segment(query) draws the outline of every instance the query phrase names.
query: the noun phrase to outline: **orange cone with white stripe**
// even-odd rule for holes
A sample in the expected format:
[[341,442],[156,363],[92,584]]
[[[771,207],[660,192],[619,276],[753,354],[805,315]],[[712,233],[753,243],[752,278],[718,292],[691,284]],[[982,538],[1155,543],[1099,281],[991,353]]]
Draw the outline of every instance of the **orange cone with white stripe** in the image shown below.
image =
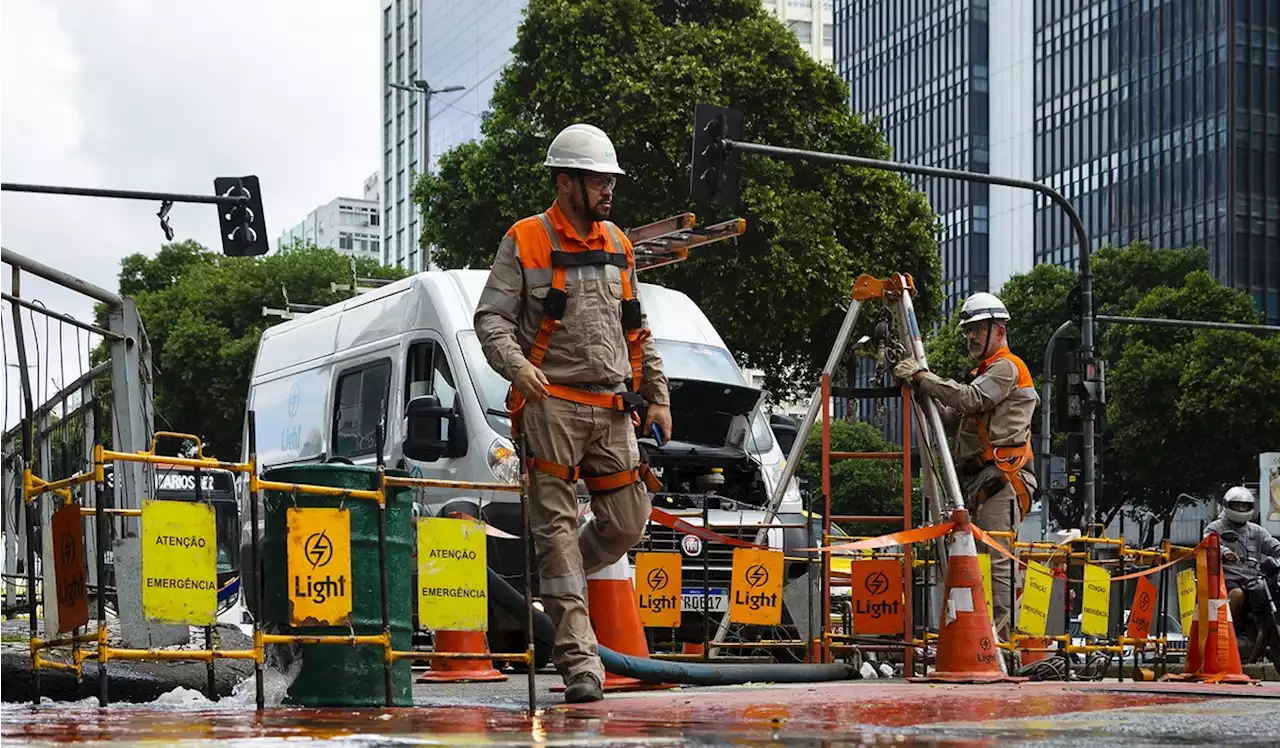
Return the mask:
[[[430,669],[416,680],[420,683],[443,682],[492,682],[508,680],[508,676],[494,668],[490,659],[437,659],[431,661]],[[480,654],[489,652],[485,634],[478,631],[435,631],[433,635],[434,639],[434,651],[440,652]]]
[[1243,673],[1225,583],[1221,569],[1221,556],[1219,535],[1215,531],[1206,538],[1206,548],[1197,554],[1197,567],[1198,577],[1196,606],[1193,611],[1192,624],[1188,640],[1186,667],[1183,673],[1167,675],[1165,679],[1242,684],[1251,684],[1257,682]]
[[944,602],[941,617],[935,671],[925,677],[907,678],[913,682],[981,683],[994,682],[1021,682],[1029,679],[1007,675],[1005,671],[992,620],[988,613],[981,570],[967,510],[957,509],[953,511]]
[[[589,615],[599,644],[619,653],[641,658],[649,658],[645,633],[639,614],[638,602],[632,577],[632,569],[628,557],[624,555],[614,563],[587,577]],[[674,688],[673,684],[655,684],[607,672],[602,690],[609,692]]]

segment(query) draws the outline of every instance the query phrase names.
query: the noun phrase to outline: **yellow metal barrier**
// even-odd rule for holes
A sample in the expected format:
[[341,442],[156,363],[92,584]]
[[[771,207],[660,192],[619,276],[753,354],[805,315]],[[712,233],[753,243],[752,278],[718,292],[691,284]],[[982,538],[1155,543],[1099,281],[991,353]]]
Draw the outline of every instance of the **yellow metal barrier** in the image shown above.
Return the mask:
[[[258,710],[263,708],[262,677],[266,646],[304,644],[377,645],[383,647],[387,678],[387,704],[391,706],[390,665],[398,660],[463,660],[478,659],[526,663],[529,676],[530,709],[535,708],[535,654],[532,641],[523,653],[470,653],[399,651],[393,650],[386,609],[390,603],[383,594],[384,632],[376,635],[327,636],[266,634],[255,621],[254,648],[245,650],[224,650],[215,648],[198,650],[131,649],[109,646],[107,625],[100,611],[98,627],[95,633],[44,640],[32,636],[29,643],[33,670],[69,671],[82,678],[82,662],[94,658],[104,665],[113,660],[200,661],[211,663],[219,659],[254,660],[258,692]],[[42,494],[55,493],[67,503],[75,503],[69,489],[77,485],[105,482],[104,465],[110,461],[131,462],[226,470],[248,474],[252,511],[255,555],[258,541],[256,515],[259,492],[265,490],[339,498],[374,501],[385,511],[387,488],[462,489],[523,492],[524,484],[455,481],[387,476],[379,465],[377,489],[360,490],[262,480],[258,476],[251,428],[251,457],[247,463],[229,462],[203,456],[203,442],[195,435],[172,432],[155,432],[150,450],[132,453],[108,450],[99,444],[94,447],[94,470],[49,483],[35,476],[29,468],[23,469],[23,501],[33,504]],[[197,458],[155,454],[160,437],[185,438],[196,442]],[[79,507],[80,516],[141,516],[141,509]],[[41,651],[63,646],[73,646],[73,664],[42,658]],[[100,669],[100,706],[106,706],[106,668]],[[379,563],[386,571],[385,543],[380,543]],[[96,644],[96,651],[79,649],[81,644]],[[33,690],[33,700],[39,701],[38,687]]]

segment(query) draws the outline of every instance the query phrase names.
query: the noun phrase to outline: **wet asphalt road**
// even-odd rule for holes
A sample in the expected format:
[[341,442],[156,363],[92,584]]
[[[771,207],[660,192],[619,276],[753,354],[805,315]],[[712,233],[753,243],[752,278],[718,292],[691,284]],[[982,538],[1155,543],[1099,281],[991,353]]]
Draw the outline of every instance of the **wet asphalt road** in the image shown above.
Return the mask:
[[512,745],[600,746],[619,745],[750,745],[1127,746],[1208,745],[1259,746],[1280,744],[1280,683],[1263,686],[1200,686],[1185,684],[1039,683],[1016,685],[946,686],[886,681],[853,681],[835,684],[701,688],[613,694],[595,705],[566,706],[551,688],[560,684],[554,675],[538,676],[539,709],[532,717],[525,708],[527,680],[517,675],[503,683],[414,685],[416,707],[396,709],[308,709],[276,707],[256,716],[250,699],[229,698],[214,704],[191,692],[170,694],[151,705],[116,705],[100,711],[93,701],[40,707],[4,704],[2,732],[6,746],[76,742],[160,741],[172,745],[266,746]]

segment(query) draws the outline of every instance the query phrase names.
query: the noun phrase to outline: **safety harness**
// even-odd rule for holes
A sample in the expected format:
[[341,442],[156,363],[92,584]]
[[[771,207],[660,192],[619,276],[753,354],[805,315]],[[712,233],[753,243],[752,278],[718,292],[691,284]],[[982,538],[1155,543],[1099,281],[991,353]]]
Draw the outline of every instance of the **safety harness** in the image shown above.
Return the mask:
[[[606,229],[606,250],[585,250],[565,251],[549,215],[544,212],[536,216],[551,246],[550,258],[552,269],[551,286],[543,302],[544,314],[527,358],[536,367],[540,367],[547,353],[552,335],[562,327],[568,304],[566,285],[567,268],[574,267],[611,265],[619,268],[623,296],[621,314],[622,327],[626,336],[631,373],[631,390],[620,393],[598,393],[556,384],[546,385],[549,395],[562,400],[629,413],[634,425],[639,425],[639,409],[647,404],[639,392],[642,375],[643,345],[652,332],[641,325],[642,310],[631,283],[630,272],[631,260],[616,226],[608,221],[601,222]],[[634,468],[611,474],[596,476],[583,475],[579,466],[570,466],[531,456],[529,462],[531,467],[570,483],[581,479],[591,493],[608,493],[642,480],[651,492],[660,490],[661,484],[644,461]],[[511,416],[512,437],[518,439],[526,398],[512,385],[509,390],[506,407]],[[521,262],[526,263],[526,255],[522,250]]]
[[[975,416],[977,431],[982,444],[981,459],[984,465],[995,464],[1005,481],[1012,485],[1017,496],[1023,517],[1029,512],[1031,505],[1031,493],[1019,473],[1033,457],[1030,432],[1022,445],[997,447],[990,439],[984,414],[980,413]],[[1034,382],[1025,364],[1006,347],[1001,347],[970,373],[976,376],[984,374],[992,364],[1001,359],[1007,360],[1014,364],[1018,372],[1017,388],[1034,388]],[[983,489],[978,490],[976,497],[981,502],[990,495]]]

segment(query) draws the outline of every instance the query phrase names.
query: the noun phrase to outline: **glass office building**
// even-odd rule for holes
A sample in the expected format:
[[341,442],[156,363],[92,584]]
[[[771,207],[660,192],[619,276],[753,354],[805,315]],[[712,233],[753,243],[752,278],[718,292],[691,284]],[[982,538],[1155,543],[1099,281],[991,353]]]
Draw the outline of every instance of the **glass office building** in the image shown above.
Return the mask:
[[[989,44],[986,0],[845,0],[835,5],[835,62],[837,72],[850,84],[852,110],[868,119],[877,118],[897,161],[987,173],[990,165]],[[939,241],[943,261],[944,293],[947,312],[970,293],[988,289],[989,257],[989,189],[986,185],[910,177],[927,195],[943,226]]]
[[[1035,99],[1036,143],[1035,176],[1061,191],[1076,206],[1096,245],[1144,240],[1161,247],[1202,246],[1208,249],[1210,270],[1222,283],[1248,291],[1271,322],[1280,321],[1280,73],[1276,68],[1280,41],[1280,5],[1272,0],[1173,0],[1169,2],[1042,0],[1036,3],[1036,63],[1039,70]],[[1057,208],[1036,202],[1036,261],[1077,265],[1077,244],[1064,215]]]

